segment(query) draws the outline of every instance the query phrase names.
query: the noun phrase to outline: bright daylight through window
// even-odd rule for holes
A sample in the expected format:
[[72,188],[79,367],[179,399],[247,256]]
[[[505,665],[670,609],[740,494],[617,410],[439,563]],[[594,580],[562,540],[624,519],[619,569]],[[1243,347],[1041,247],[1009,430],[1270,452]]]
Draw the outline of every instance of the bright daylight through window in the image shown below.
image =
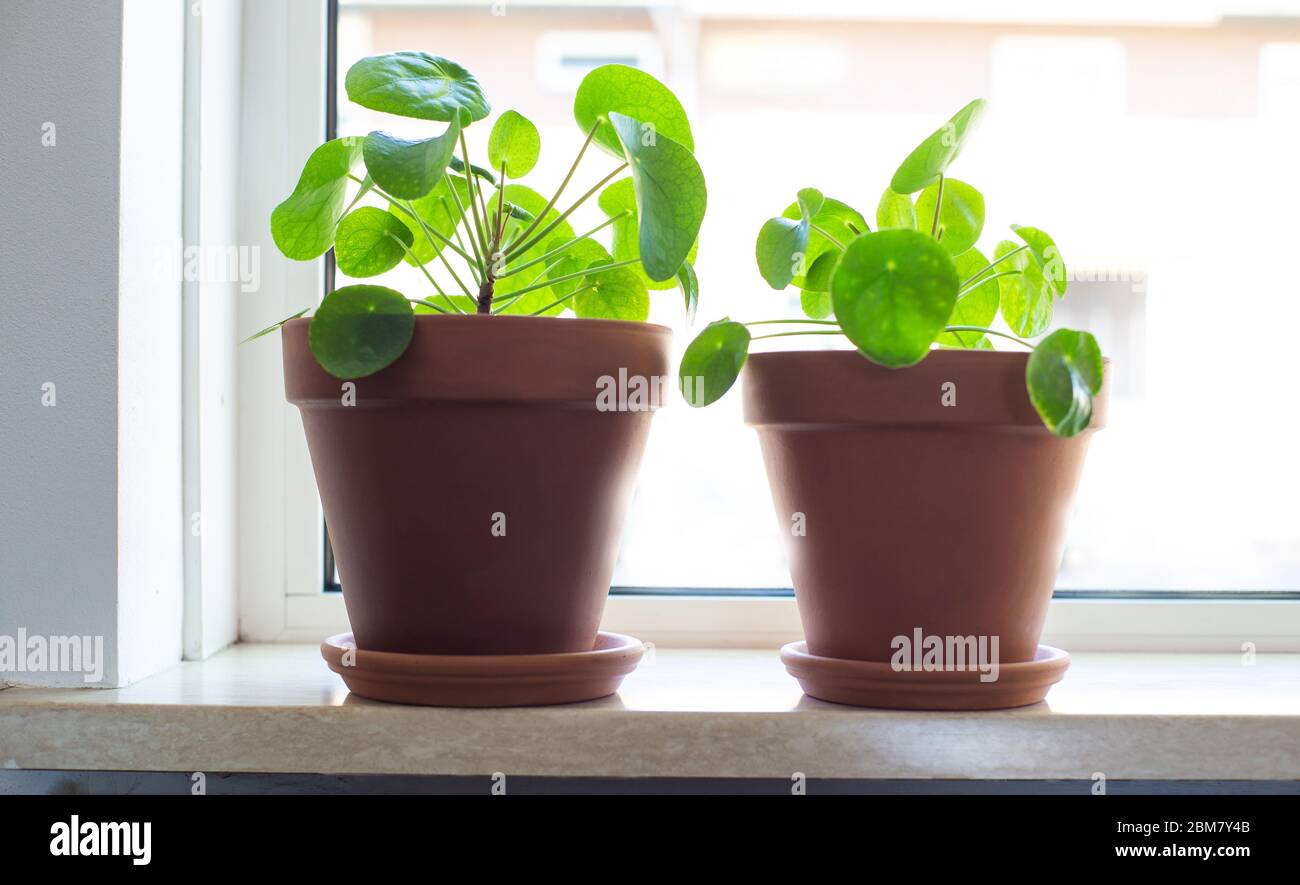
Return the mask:
[[[986,231],[1017,223],[1041,225],[1061,244],[1069,270],[1069,295],[1057,304],[1055,326],[1092,330],[1116,368],[1107,430],[1093,439],[1058,580],[1058,589],[1103,591],[1300,590],[1300,475],[1295,456],[1300,413],[1287,405],[1286,383],[1294,372],[1285,333],[1300,321],[1300,303],[1269,278],[1271,263],[1241,260],[1243,255],[1290,250],[1290,212],[1300,197],[1300,179],[1284,175],[1242,186],[1242,170],[1286,168],[1300,132],[1300,30],[1224,25],[1189,30],[948,21],[906,22],[875,9],[870,19],[823,21],[786,9],[779,21],[720,15],[693,17],[691,3],[663,15],[636,7],[535,9],[519,4],[485,30],[481,11],[448,4],[385,4],[344,0],[338,20],[338,58],[349,60],[410,47],[451,45],[504,107],[528,107],[541,133],[540,180],[560,179],[578,142],[568,96],[587,70],[610,61],[640,67],[668,82],[691,113],[700,164],[708,171],[709,202],[729,210],[705,217],[696,271],[709,303],[695,327],[687,328],[677,296],[652,299],[651,320],[674,327],[674,360],[707,320],[799,314],[798,289],[774,292],[755,266],[754,241],[761,219],[777,215],[805,185],[860,206],[875,206],[879,187],[911,145],[972,96],[988,98],[988,114],[961,160],[961,177],[989,192]],[[677,398],[655,421],[615,573],[615,586],[646,588],[789,588],[790,582],[756,437],[740,420],[740,395],[736,391],[710,409],[690,410]],[[423,134],[419,124],[338,101],[339,132],[386,128],[411,138]],[[1231,308],[1243,291],[1270,320],[1258,328]],[[594,204],[575,213],[575,228],[587,229],[605,218]],[[767,342],[789,347],[849,347],[813,337]],[[405,266],[394,272],[400,286],[419,289],[419,271]],[[467,131],[472,150],[482,151],[486,128]],[[940,79],[925,75],[939,64],[953,75]],[[877,76],[888,56],[890,77]],[[518,58],[533,60],[522,76]]]

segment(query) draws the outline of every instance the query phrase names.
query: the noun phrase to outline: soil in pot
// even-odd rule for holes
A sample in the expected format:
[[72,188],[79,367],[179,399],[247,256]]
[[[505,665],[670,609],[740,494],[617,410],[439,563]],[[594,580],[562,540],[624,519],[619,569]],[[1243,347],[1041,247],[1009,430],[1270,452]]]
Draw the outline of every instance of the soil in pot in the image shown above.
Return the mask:
[[1105,425],[1109,387],[1102,387],[1089,429],[1071,439],[1058,438],[1044,428],[1025,390],[1026,353],[943,350],[904,370],[882,369],[850,350],[753,354],[744,373],[745,421],[757,429],[789,561],[808,652],[822,657],[887,662],[899,651],[898,637],[986,637],[1002,663],[1028,662],[1034,658],[1062,554],[1070,507],[1092,433]]
[[287,397],[301,412],[355,640],[361,649],[419,654],[549,654],[592,650],[652,414],[634,396],[628,408],[608,410],[598,395],[614,379],[651,379],[667,375],[670,331],[662,326],[599,320],[473,316],[418,316],[411,346],[397,362],[372,376],[345,383],[323,371],[308,350],[308,319],[285,324],[283,342]]

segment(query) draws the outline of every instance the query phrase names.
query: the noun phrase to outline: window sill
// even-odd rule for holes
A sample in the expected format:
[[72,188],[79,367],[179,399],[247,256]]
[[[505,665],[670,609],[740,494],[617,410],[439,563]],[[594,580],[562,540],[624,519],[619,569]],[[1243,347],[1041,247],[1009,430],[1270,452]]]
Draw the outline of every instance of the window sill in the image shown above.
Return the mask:
[[1260,655],[1247,667],[1239,655],[1081,653],[1045,705],[988,713],[914,713],[854,709],[805,698],[770,649],[657,649],[613,698],[568,707],[467,710],[390,706],[352,697],[311,646],[243,644],[203,662],[186,663],[127,688],[74,690],[16,688],[0,691],[0,767],[23,769],[457,775],[508,774],[564,777],[787,778],[799,771],[811,778],[930,779],[1089,779],[1099,771],[1109,779],[1296,780],[1300,775],[1300,655]]

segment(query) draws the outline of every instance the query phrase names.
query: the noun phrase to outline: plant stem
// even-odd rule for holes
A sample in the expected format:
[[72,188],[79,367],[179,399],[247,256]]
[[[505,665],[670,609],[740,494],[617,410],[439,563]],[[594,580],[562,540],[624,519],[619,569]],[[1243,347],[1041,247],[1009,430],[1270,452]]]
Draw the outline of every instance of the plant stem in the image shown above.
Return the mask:
[[845,246],[834,237],[820,227],[810,222],[810,226],[812,230],[818,233],[841,251],[845,251]]
[[[473,277],[476,285],[482,285],[484,270],[484,264],[470,219],[470,214],[462,203],[453,183],[444,172],[444,178],[451,193],[459,214],[459,220],[452,225],[458,240],[460,239],[459,228],[463,222],[475,257],[472,259],[462,251],[467,262],[473,269]],[[467,190],[469,186],[467,177]]]
[[[367,192],[375,187],[372,179],[368,185],[364,180],[359,181],[361,186],[356,194],[344,211],[342,215],[347,215],[364,196]],[[349,175],[354,181],[357,180],[354,176]]]
[[750,340],[754,341],[774,338],[804,335],[843,335],[842,331],[799,330],[787,332],[773,333],[765,335],[755,336]]
[[[391,196],[376,186],[372,186],[373,192],[415,220],[426,230],[426,236],[430,235],[437,236],[447,246],[451,248],[468,261],[471,261],[470,256],[438,231],[426,228],[422,218],[410,207],[409,202],[404,203]],[[349,174],[350,179],[360,183],[361,179]]]
[[553,196],[541,212],[537,215],[532,224],[521,233],[513,242],[507,252],[514,251],[513,246],[522,241],[533,232],[544,217],[555,205],[575,173],[601,122],[597,120],[590,129],[573,163]]
[[988,282],[994,279],[1005,276],[1021,274],[1021,271],[1002,271],[979,279],[976,283],[959,289],[958,297],[973,291]]
[[944,191],[944,177],[941,172],[938,179],[938,187],[935,211],[932,225],[931,234],[932,238],[938,239],[937,235],[939,219],[943,201]]
[[958,325],[954,326],[946,326],[943,331],[956,334],[958,332],[977,332],[981,334],[997,336],[1009,340],[1013,341],[1032,350],[1036,348],[1035,344],[1013,335],[984,327],[964,325]]
[[[542,241],[552,230],[564,221],[567,217],[613,178],[627,168],[628,164],[624,162],[590,189],[571,206],[540,232],[536,234],[522,245],[512,245],[506,256],[507,261],[511,258],[529,249],[538,242]],[[522,235],[514,241],[518,243],[522,239]]]
[[401,246],[404,251],[417,265],[437,292],[457,313],[464,313],[450,298],[429,272],[423,262],[418,259],[406,244],[396,237],[391,234],[386,234]]
[[[476,187],[475,191],[482,217],[483,232],[483,236],[485,240],[485,254],[490,255],[493,248],[493,234],[490,228],[491,217],[488,211],[486,202],[480,182]],[[501,187],[505,187],[503,181]]]
[[824,325],[838,325],[838,321],[826,320],[802,319],[780,319],[776,320],[755,321],[742,323],[745,326],[750,326],[776,324],[801,324]]
[[1029,248],[1028,244],[1017,248],[996,259],[974,274],[969,278],[961,283],[960,288],[964,288],[970,283],[980,277],[996,265]]
[[[461,254],[466,254],[464,241],[461,235],[458,217],[453,215],[445,197],[439,200],[439,204],[444,213],[461,250]],[[471,260],[466,262],[475,285],[481,285],[481,278],[477,264]],[[449,189],[453,188],[449,178],[447,180]],[[459,200],[453,189],[453,195],[456,199],[458,205]],[[461,209],[459,217],[463,217],[463,209]]]
[[412,303],[428,307],[444,315],[449,312],[426,299],[407,299]]
[[503,159],[501,170],[500,185],[498,189],[498,213],[494,242],[494,247],[499,249],[505,225],[504,214],[504,192],[506,181],[506,166]]
[[[478,191],[475,181],[475,176],[469,174],[466,178],[469,191],[470,208],[473,216],[474,228],[473,232],[477,235],[481,249],[480,256],[480,262],[488,253],[485,223],[479,216],[478,208],[481,198],[476,196]],[[469,163],[467,144],[462,130],[459,136],[464,161],[467,167]],[[488,275],[485,270],[484,276]]]
[[[512,293],[505,296],[497,303],[497,307],[493,312],[494,315],[502,312],[522,296]],[[540,280],[561,263],[565,259],[560,259],[543,268],[528,284],[530,286],[536,283]]]
[[[470,261],[469,256],[461,251],[454,243],[439,231],[429,226],[408,200],[403,207],[410,216],[414,218],[432,247],[438,254],[442,254],[444,246],[462,255],[465,260]],[[436,237],[439,242],[434,242]]]
[[514,297],[521,296],[532,291],[575,279],[593,275],[617,268],[641,262],[638,258],[603,265],[560,276],[543,283],[532,285],[511,293]]
[[514,267],[500,275],[499,279],[511,276],[531,266],[545,261],[569,249],[577,243],[626,216],[630,214],[630,210],[623,210],[590,230],[574,238],[542,255],[525,263]]
[[415,218],[432,247],[462,291],[468,297],[472,297],[469,289],[457,274],[446,256],[444,249],[439,248],[432,238],[431,234],[435,233],[414,210],[410,205],[409,200],[404,208]]
[[528,315],[531,316],[537,316],[542,314],[554,307],[563,303],[583,292],[596,288],[594,284],[581,287],[546,306]]
[[494,291],[494,280],[489,273],[482,282],[476,302],[477,306],[477,313],[481,315],[487,315],[491,313],[491,307]]

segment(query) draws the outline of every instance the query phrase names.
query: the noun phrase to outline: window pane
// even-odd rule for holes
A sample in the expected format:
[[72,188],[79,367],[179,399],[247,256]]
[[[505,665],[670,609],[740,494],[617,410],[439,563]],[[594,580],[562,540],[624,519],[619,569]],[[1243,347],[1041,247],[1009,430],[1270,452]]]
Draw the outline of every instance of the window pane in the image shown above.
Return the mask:
[[[496,110],[519,109],[541,128],[543,151],[529,182],[555,186],[582,140],[571,114],[571,91],[588,68],[609,61],[639,65],[667,81],[687,103],[710,193],[698,262],[702,323],[720,317],[798,316],[797,295],[772,292],[753,267],[754,236],[762,221],[784,208],[799,187],[815,186],[870,213],[899,160],[920,138],[973,96],[990,98],[991,112],[953,171],[989,196],[985,245],[1012,222],[1041,225],[1060,243],[1073,279],[1055,322],[1093,330],[1115,364],[1111,425],[1094,439],[1059,580],[1061,588],[1109,590],[1300,590],[1300,472],[1296,457],[1300,412],[1290,388],[1296,372],[1292,340],[1300,326],[1300,285],[1285,263],[1292,253],[1300,179],[1293,173],[1300,126],[1300,26],[1294,18],[1222,18],[1198,5],[1195,22],[1173,5],[1098,17],[1093,3],[1056,4],[1032,21],[983,20],[964,3],[932,21],[907,21],[909,4],[842,5],[848,18],[802,16],[799,3],[660,4],[654,13],[630,4],[497,4],[497,9],[437,3],[345,3],[339,20],[340,133],[429,134],[429,125],[370,112],[347,103],[340,82],[348,64],[365,54],[416,48],[453,57],[479,76]],[[787,587],[789,580],[755,435],[741,423],[739,398],[734,395],[704,411],[677,402],[658,414],[616,572],[619,585],[711,588]],[[689,338],[675,294],[661,293],[651,319],[675,327],[679,352]],[[600,158],[586,165],[575,194],[609,171]],[[423,291],[418,272],[402,267],[393,284]],[[579,230],[603,220],[593,206],[574,217]],[[481,151],[488,127],[471,128],[471,149]]]

